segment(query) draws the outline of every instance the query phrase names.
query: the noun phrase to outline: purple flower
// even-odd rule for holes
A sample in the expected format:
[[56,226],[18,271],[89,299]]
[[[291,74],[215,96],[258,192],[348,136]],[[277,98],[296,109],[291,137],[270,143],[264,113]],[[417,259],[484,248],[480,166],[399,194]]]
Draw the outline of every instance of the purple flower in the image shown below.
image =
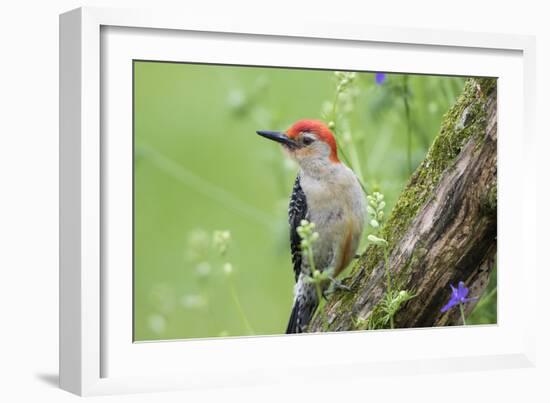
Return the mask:
[[451,308],[456,305],[463,304],[470,301],[476,300],[479,298],[475,297],[471,298],[467,298],[469,290],[465,287],[464,282],[460,281],[456,289],[451,283],[452,292],[451,297],[449,301],[441,310],[441,312],[445,312]]
[[375,81],[377,85],[381,85],[386,79],[386,74],[384,73],[379,72],[375,73]]

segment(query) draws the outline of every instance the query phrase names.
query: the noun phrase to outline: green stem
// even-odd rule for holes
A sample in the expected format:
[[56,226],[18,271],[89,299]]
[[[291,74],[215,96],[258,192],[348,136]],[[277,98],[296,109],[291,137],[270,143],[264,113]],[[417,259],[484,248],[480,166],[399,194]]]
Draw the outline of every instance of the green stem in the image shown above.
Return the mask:
[[[364,188],[362,184],[364,181],[362,175],[362,171],[360,161],[358,157],[356,148],[352,138],[351,140],[351,159],[348,158],[342,148],[337,141],[337,147],[342,154],[346,163],[354,170],[357,176],[362,187]],[[335,125],[335,131],[338,126],[337,123],[337,108],[338,100],[340,92],[336,91],[335,97],[333,103],[332,116],[332,120]]]
[[335,91],[335,96],[333,100],[332,116],[332,120],[336,123],[336,118],[337,106],[338,100],[340,93],[339,91]]
[[[312,315],[311,319],[313,320],[319,312],[322,312],[322,301],[323,303],[321,287],[319,279],[315,278],[314,274],[316,270],[314,261],[313,256],[313,250],[310,244],[307,248],[308,261],[310,268],[310,276],[315,285],[316,294],[317,298],[317,305]],[[322,318],[323,322],[325,321],[324,315]]]
[[314,278],[314,274],[316,270],[314,261],[313,256],[313,251],[311,246],[312,245],[308,246],[308,257],[310,268],[310,273],[312,280],[314,280],[318,302],[316,312],[314,312],[314,316],[319,307],[321,300],[322,297],[321,292],[321,288],[319,282]]
[[315,315],[321,306],[322,296],[321,287],[318,281],[315,282],[315,283],[317,299],[318,301],[316,310],[314,313]]
[[354,170],[356,174],[361,187],[366,195],[368,194],[367,190],[364,184],[364,180],[362,175],[362,171],[360,163],[355,146],[352,141],[352,155],[353,161],[348,157],[343,148],[340,144],[337,139],[337,108],[338,100],[340,93],[339,91],[335,91],[335,96],[333,100],[332,113],[332,119],[331,119],[334,123],[334,127],[333,131],[335,135],[335,138],[337,149],[346,164]]
[[412,174],[413,170],[412,163],[412,136],[411,127],[410,106],[408,100],[408,76],[404,74],[403,79],[403,99],[406,117],[407,129],[407,159],[409,171],[409,174]]
[[334,126],[333,131],[335,135],[335,139],[338,151],[342,156],[346,164],[351,165],[349,160],[347,156],[337,139],[337,108],[338,100],[340,93],[339,91],[335,91],[335,95],[333,101],[331,117],[331,119],[334,123]]
[[[386,275],[387,288],[386,292],[389,297],[393,297],[392,289],[390,272],[389,268],[389,264],[388,247],[384,245],[384,263]],[[393,315],[390,315],[390,328],[394,330],[394,326]]]
[[363,187],[364,179],[362,173],[362,169],[359,157],[357,152],[357,148],[352,138],[350,145],[350,149],[351,163],[353,169],[356,174],[359,181],[362,187]]
[[250,324],[245,314],[237,294],[235,287],[231,278],[230,277],[229,282],[231,295],[234,302],[236,306],[240,316],[244,324],[247,329],[247,331],[250,335],[254,335],[255,333]]
[[342,157],[342,158],[347,165],[352,166],[350,160],[342,147],[337,139],[337,132],[336,128],[334,129],[333,130],[336,144],[338,152]]
[[496,286],[485,296],[484,296],[482,300],[476,305],[475,309],[477,310],[481,308],[487,304],[497,292],[497,288]]
[[316,270],[313,257],[313,251],[311,245],[309,245],[307,255],[308,253],[308,260],[310,267],[310,274],[313,280],[314,273]]
[[464,308],[462,303],[459,304],[460,309],[461,317],[463,324],[463,325],[467,325],[465,317]]

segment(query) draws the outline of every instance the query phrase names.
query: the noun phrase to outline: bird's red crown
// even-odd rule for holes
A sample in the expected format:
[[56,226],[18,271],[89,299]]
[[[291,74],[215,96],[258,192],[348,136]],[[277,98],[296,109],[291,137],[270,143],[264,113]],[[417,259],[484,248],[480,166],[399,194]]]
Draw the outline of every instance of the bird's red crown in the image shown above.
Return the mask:
[[296,122],[288,129],[286,133],[289,138],[294,139],[302,133],[307,132],[315,134],[319,139],[329,145],[331,152],[329,157],[332,162],[339,162],[337,154],[337,146],[336,141],[332,132],[323,122],[316,120],[304,119]]

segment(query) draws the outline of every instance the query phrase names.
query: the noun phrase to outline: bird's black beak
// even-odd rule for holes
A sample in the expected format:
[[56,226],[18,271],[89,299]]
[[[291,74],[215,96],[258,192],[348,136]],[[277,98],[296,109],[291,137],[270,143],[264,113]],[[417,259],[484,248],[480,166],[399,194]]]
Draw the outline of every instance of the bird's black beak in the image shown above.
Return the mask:
[[261,136],[277,142],[287,146],[291,148],[295,148],[297,144],[284,133],[280,132],[272,131],[257,131],[257,134]]

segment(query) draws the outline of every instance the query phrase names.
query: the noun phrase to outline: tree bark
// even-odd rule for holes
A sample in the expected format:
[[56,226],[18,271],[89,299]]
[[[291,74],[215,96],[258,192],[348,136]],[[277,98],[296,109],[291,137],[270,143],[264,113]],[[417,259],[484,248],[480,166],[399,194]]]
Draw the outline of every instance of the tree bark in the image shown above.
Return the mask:
[[[487,285],[496,254],[497,216],[497,124],[496,79],[469,79],[456,103],[445,115],[441,128],[425,158],[410,179],[378,236],[388,240],[388,265],[394,290],[408,290],[416,296],[401,306],[394,318],[394,327],[426,327],[459,324],[461,316],[458,307],[441,314],[440,310],[450,298],[450,284],[456,285],[462,280],[470,290],[469,296],[480,296]],[[349,277],[343,280],[353,291],[339,291],[332,295],[321,313],[311,322],[309,332],[356,330],[367,329],[382,312],[382,299],[386,291],[386,283],[383,246],[370,245],[356,263]],[[475,301],[465,305],[466,315],[474,308]]]

